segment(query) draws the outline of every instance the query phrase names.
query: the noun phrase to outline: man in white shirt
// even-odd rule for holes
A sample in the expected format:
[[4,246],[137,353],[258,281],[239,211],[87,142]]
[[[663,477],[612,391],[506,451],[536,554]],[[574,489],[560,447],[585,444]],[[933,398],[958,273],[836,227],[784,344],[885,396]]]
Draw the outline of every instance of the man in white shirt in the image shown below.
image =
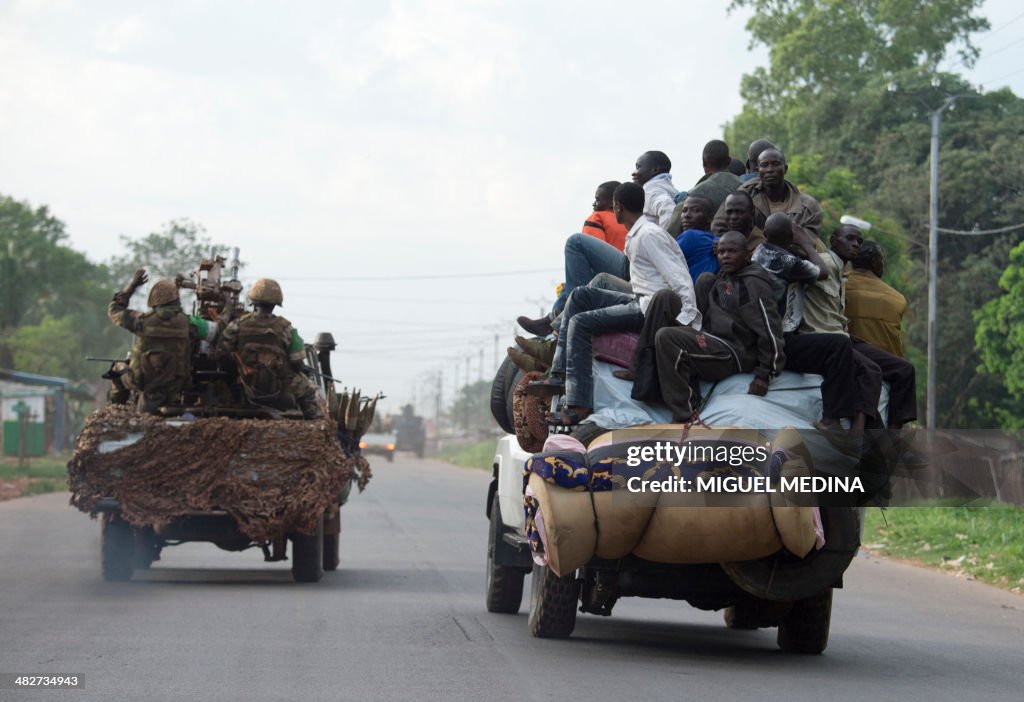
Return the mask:
[[693,285],[685,260],[678,245],[668,233],[645,217],[645,192],[638,184],[624,183],[615,190],[613,207],[617,220],[629,229],[625,245],[633,294],[588,287],[576,288],[570,296],[560,319],[559,335],[550,378],[530,385],[530,393],[566,393],[566,407],[551,422],[556,424],[573,425],[582,422],[593,411],[592,337],[606,333],[641,330],[653,294],[664,289],[672,289],[683,303],[676,320],[699,331],[702,318],[696,304]]
[[675,205],[675,200],[678,190],[673,186],[670,173],[671,163],[667,155],[659,151],[649,151],[644,153],[637,159],[632,177],[634,182],[643,187],[645,198],[643,215],[664,229],[668,227]]

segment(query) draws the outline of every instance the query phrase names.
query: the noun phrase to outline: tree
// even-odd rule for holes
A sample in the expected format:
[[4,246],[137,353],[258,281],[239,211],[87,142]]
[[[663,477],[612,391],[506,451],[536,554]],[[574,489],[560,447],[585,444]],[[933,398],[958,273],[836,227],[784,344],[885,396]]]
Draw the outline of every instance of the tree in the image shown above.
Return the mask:
[[46,375],[79,379],[88,377],[95,368],[88,368],[83,351],[85,345],[82,333],[71,317],[55,318],[47,314],[39,324],[21,326],[12,333],[8,342],[13,358],[13,367],[21,371]]
[[989,28],[988,21],[973,14],[983,0],[936,0],[926,3],[909,0],[734,0],[729,9],[748,8],[755,12],[745,26],[751,35],[751,45],[762,44],[770,50],[770,65],[744,77],[743,92],[751,109],[770,111],[824,93],[848,96],[856,95],[871,76],[885,76],[918,66],[933,72],[953,45],[964,65],[970,67],[979,54],[978,49],[970,42],[969,34]]
[[[230,249],[227,245],[213,243],[202,225],[186,219],[178,219],[168,223],[159,231],[151,233],[139,239],[135,239],[122,235],[120,240],[126,253],[112,258],[108,263],[114,285],[119,288],[130,279],[136,269],[145,268],[149,274],[151,284],[162,278],[173,279],[179,274],[187,276],[195,269],[201,260],[218,254],[230,259]],[[148,287],[137,293],[144,299]],[[187,294],[182,297],[187,309],[188,303]]]
[[[73,346],[77,355],[84,356],[86,347],[101,355],[110,352],[112,338],[103,311],[111,293],[108,287],[106,268],[89,262],[84,255],[66,246],[65,225],[43,206],[37,208],[9,197],[0,196],[0,300],[0,367],[17,367],[11,340],[21,326],[41,325],[47,317],[72,320],[78,335],[64,344]],[[65,371],[54,374],[63,376],[69,373]]]
[[[986,302],[982,308],[974,312],[974,318],[977,323],[976,341],[983,369],[992,375],[1003,379],[1006,388],[1016,401],[1024,400],[1024,241],[1011,250],[1008,265],[999,280],[1000,295]],[[1024,428],[1024,414],[1012,414],[1003,407],[996,417],[1003,428],[1010,429]]]

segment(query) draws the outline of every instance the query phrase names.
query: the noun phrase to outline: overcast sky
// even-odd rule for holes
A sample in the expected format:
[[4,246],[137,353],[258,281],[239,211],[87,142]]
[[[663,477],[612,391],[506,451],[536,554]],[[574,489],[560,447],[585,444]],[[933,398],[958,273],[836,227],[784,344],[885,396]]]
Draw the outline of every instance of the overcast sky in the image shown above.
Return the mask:
[[[636,156],[648,149],[664,150],[672,158],[674,182],[685,189],[700,177],[700,150],[741,107],[740,76],[768,59],[764,50],[748,51],[744,13],[726,14],[726,3],[395,0],[388,2],[119,2],[108,0],[0,1],[0,193],[50,208],[67,226],[72,245],[99,262],[117,253],[118,235],[143,236],[175,218],[201,222],[215,241],[241,247],[247,283],[261,276],[278,278],[285,291],[284,313],[308,340],[328,329],[340,343],[333,368],[345,385],[387,393],[391,409],[414,398],[424,405],[442,370],[444,403],[467,378],[490,377],[510,343],[516,317],[549,303],[561,274],[563,239],[582,225],[598,182],[628,179]],[[990,0],[982,7],[994,30],[978,38],[984,53],[969,79],[990,88],[1009,85],[1020,95],[1024,86],[1024,13],[1016,0]]]

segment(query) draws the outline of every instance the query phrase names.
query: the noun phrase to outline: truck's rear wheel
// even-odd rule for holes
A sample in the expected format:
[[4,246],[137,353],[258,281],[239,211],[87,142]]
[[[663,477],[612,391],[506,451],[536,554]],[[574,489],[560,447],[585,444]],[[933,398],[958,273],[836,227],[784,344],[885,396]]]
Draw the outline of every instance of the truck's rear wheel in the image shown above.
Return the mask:
[[575,626],[577,606],[579,594],[579,586],[574,573],[560,577],[555,575],[548,567],[534,565],[531,584],[531,610],[528,623],[530,632],[536,638],[567,638],[572,632]]
[[[325,531],[323,539],[323,569],[326,571],[333,571],[337,570],[340,564],[340,510],[330,517],[325,516]],[[333,525],[326,522],[333,520]]]
[[833,591],[830,587],[825,592],[794,602],[789,612],[779,624],[777,644],[784,652],[817,655],[822,653],[827,646],[829,634]]
[[313,535],[295,534],[291,536],[292,546],[292,572],[295,582],[319,582],[323,575],[324,542],[323,519],[317,521],[317,528]]
[[130,581],[135,567],[136,548],[134,531],[129,523],[110,513],[106,513],[102,515],[101,526],[101,569],[104,579],[108,581]]
[[499,500],[496,494],[492,497],[486,568],[486,605],[489,612],[517,614],[521,605],[525,575],[522,570],[496,564],[495,555],[499,540],[503,537],[504,528],[500,513]]

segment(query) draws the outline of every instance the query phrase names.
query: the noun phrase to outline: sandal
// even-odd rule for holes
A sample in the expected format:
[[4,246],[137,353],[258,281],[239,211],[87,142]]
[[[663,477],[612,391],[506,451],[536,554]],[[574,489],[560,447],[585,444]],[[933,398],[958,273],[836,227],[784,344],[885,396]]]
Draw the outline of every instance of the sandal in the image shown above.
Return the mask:
[[581,412],[569,407],[560,407],[555,414],[548,414],[547,421],[550,426],[575,426],[584,422],[592,413],[592,411]]

